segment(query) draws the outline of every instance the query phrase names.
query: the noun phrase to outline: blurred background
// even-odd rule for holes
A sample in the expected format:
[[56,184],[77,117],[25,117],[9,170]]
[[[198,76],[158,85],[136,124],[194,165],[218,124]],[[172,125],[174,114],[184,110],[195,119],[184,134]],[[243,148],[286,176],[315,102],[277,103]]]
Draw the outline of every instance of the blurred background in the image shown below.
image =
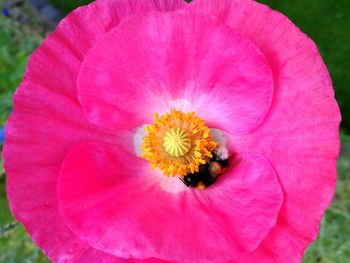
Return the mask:
[[[286,15],[316,42],[332,77],[337,99],[341,109],[343,120],[341,130],[342,149],[340,158],[338,162],[338,178],[337,189],[333,204],[327,211],[323,219],[319,235],[316,241],[310,246],[305,255],[303,263],[350,263],[350,121],[350,0],[259,0]],[[23,75],[28,58],[32,51],[39,46],[44,39],[64,16],[79,5],[89,4],[90,0],[28,0],[20,1],[0,0],[0,7],[2,11],[0,18],[0,129],[4,125],[12,107],[12,96]],[[6,180],[0,159],[0,263],[23,262],[37,263],[49,261],[33,243],[21,225],[14,220],[9,210],[6,197],[5,188]],[[0,142],[3,136],[0,131]]]

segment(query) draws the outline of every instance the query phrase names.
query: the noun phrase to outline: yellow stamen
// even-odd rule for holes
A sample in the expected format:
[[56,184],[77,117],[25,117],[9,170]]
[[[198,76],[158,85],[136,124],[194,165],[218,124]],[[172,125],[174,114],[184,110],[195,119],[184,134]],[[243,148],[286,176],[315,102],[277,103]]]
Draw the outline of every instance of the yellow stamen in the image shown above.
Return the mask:
[[147,134],[143,140],[143,144],[141,149],[143,153],[142,157],[148,160],[151,164],[152,169],[159,168],[166,176],[183,176],[189,173],[198,172],[200,164],[205,164],[212,156],[212,152],[217,144],[210,138],[209,129],[201,118],[195,116],[194,112],[188,113],[183,113],[173,109],[160,117],[156,112],[154,115],[154,123],[145,127]]

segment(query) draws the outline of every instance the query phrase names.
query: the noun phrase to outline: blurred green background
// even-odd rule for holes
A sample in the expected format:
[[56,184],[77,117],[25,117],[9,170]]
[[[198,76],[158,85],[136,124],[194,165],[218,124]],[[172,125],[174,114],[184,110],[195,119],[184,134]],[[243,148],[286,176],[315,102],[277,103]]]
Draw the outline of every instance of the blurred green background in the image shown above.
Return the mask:
[[[350,263],[350,135],[350,81],[350,52],[349,48],[350,38],[350,0],[259,0],[275,9],[279,10],[285,14],[317,43],[319,49],[330,71],[336,92],[336,96],[341,108],[343,118],[341,135],[342,143],[342,149],[340,158],[338,162],[338,181],[336,195],[333,203],[324,216],[318,238],[309,248],[305,254],[304,263]],[[45,19],[25,1],[25,4],[11,9],[12,17],[7,17],[5,12],[0,18],[0,126],[4,124],[11,110],[13,92],[21,80],[29,55],[43,40],[52,29]],[[3,169],[0,162],[0,263],[21,262],[39,263],[48,261],[41,251],[33,244],[30,238],[21,225],[14,221],[8,207],[5,191],[5,185],[6,181]],[[50,0],[64,15],[78,6],[92,2],[85,0]],[[17,1],[0,0],[1,9]]]

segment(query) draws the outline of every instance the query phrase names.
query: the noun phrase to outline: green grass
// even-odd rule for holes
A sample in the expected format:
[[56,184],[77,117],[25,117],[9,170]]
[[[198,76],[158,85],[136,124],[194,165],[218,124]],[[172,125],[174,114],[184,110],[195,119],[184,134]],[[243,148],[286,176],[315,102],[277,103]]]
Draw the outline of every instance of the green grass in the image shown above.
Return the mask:
[[[343,126],[350,130],[350,95],[346,88],[349,83],[350,74],[346,72],[350,67],[350,58],[345,54],[349,53],[348,46],[350,35],[344,25],[349,24],[349,16],[344,15],[349,13],[350,6],[348,0],[316,1],[287,0],[283,1],[277,0],[265,1],[271,6],[285,13],[308,34],[316,41],[332,75],[337,93],[337,97],[342,107],[344,121]],[[308,248],[303,263],[349,263],[350,254],[350,137],[342,133],[342,152],[338,164],[338,171],[339,175],[336,194],[333,204],[327,211],[322,223],[318,239]],[[0,16],[0,125],[4,123],[10,112],[12,103],[12,94],[20,81],[29,55],[42,40],[46,32],[35,20],[33,25],[23,25]],[[0,162],[0,263],[17,262],[43,263],[48,261],[39,249],[34,245],[29,236],[21,225],[15,222],[9,210],[5,192],[5,178],[3,169]],[[55,1],[67,12],[78,5],[86,3],[90,1]],[[5,0],[0,0],[1,7]]]
[[51,3],[55,6],[60,9],[65,13],[67,13],[76,8],[82,5],[85,5],[90,3],[91,2],[93,1],[89,0],[77,0],[71,1],[73,0],[68,1],[56,0],[50,0]]

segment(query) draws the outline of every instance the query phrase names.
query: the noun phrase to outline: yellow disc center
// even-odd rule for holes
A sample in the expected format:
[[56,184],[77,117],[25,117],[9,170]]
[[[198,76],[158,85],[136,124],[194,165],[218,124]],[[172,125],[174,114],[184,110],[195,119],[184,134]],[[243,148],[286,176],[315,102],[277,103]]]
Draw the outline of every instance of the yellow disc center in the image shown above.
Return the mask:
[[142,157],[150,162],[152,169],[159,169],[167,176],[184,176],[189,173],[194,173],[199,171],[199,166],[207,163],[209,159],[213,157],[212,152],[215,148],[217,144],[211,137],[209,128],[205,125],[204,121],[193,112],[185,113],[172,108],[170,111],[160,116],[156,113],[153,115],[154,123],[145,127],[146,134],[143,139],[142,149]]
[[165,134],[164,138],[163,145],[165,148],[166,152],[170,154],[172,156],[178,157],[183,156],[190,150],[191,145],[191,141],[188,135],[183,129],[177,128],[172,128]]

